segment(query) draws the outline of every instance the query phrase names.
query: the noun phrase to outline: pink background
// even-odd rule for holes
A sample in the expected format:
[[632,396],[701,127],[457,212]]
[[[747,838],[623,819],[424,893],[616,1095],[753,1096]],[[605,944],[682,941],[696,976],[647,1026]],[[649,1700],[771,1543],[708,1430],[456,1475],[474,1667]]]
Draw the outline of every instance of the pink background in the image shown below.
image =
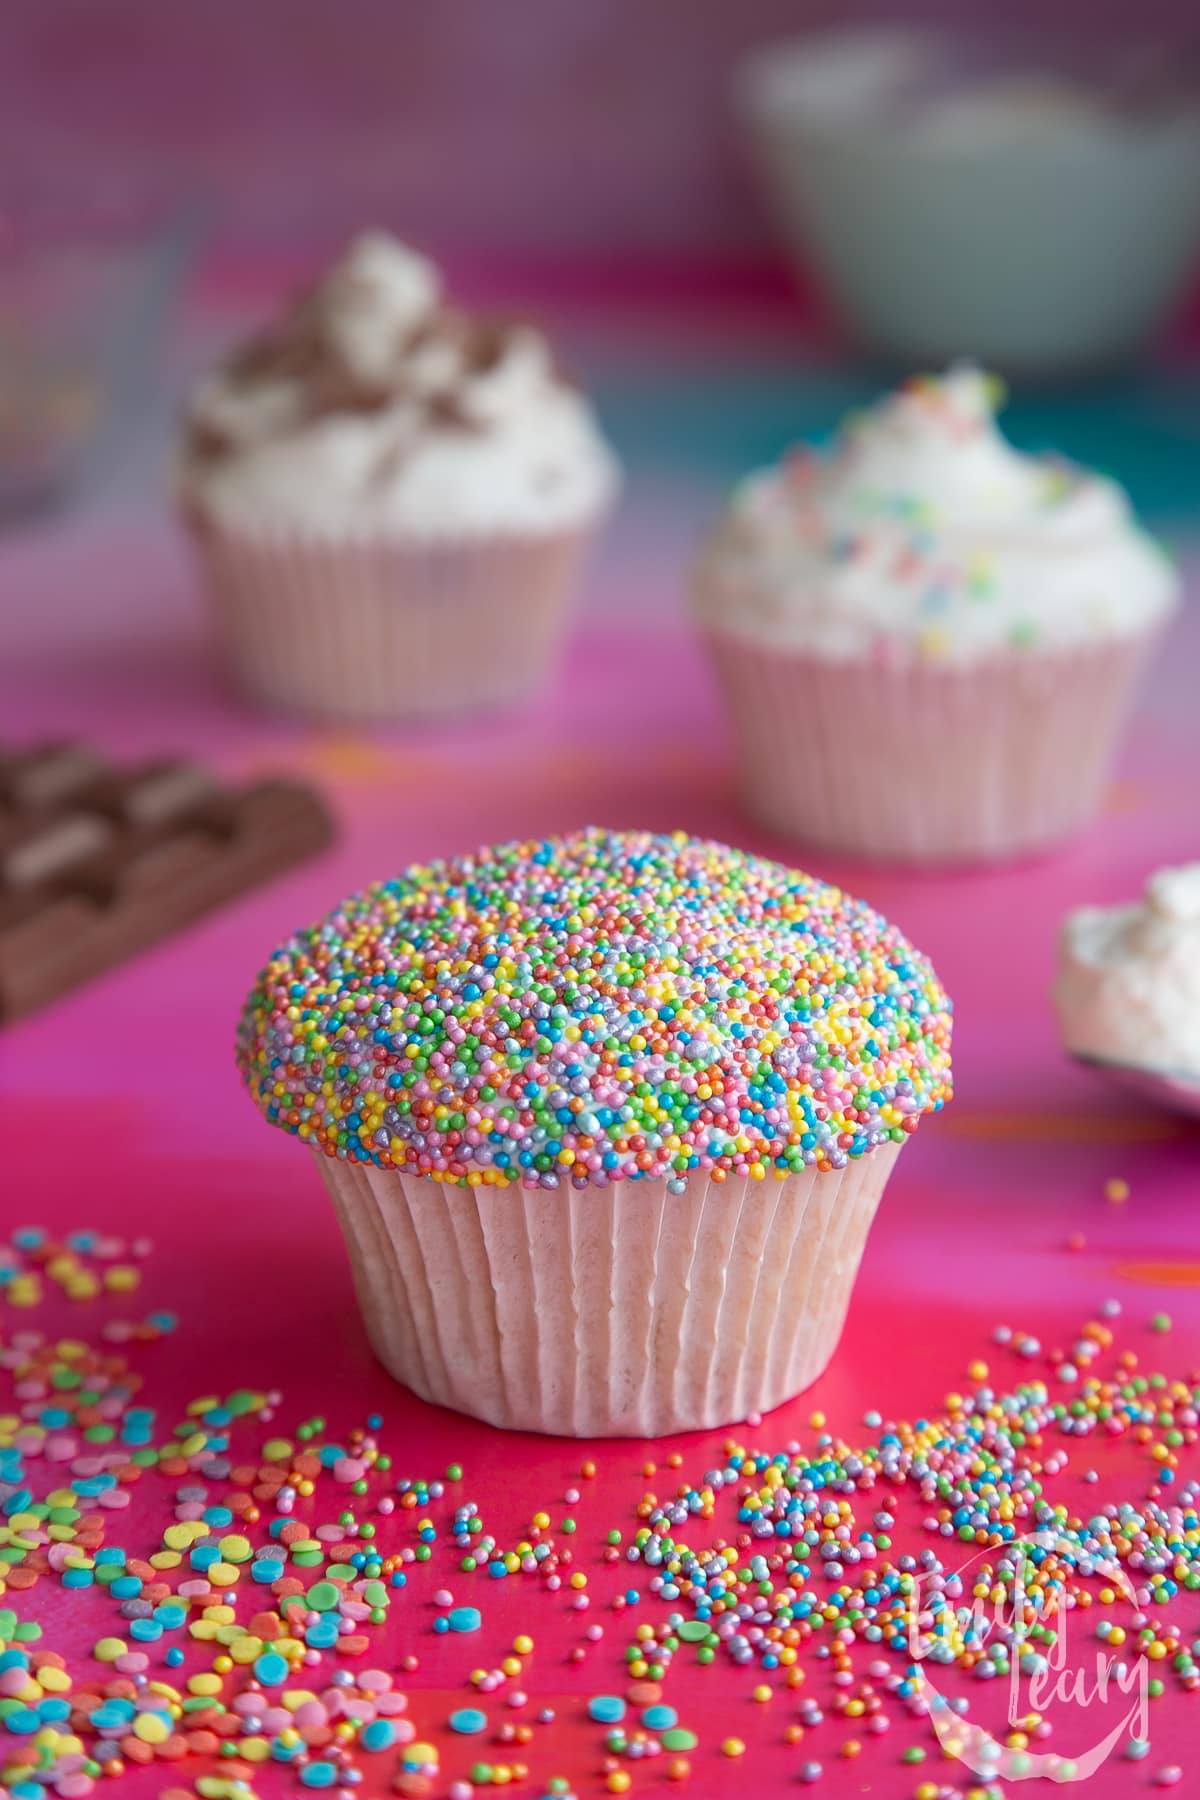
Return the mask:
[[78,193],[78,177],[172,176],[195,185],[211,202],[211,226],[223,238],[254,246],[346,230],[369,216],[437,245],[566,250],[597,262],[621,253],[740,252],[762,248],[766,229],[728,109],[730,64],[747,47],[807,29],[862,20],[945,21],[1044,40],[1049,32],[1082,51],[1132,38],[1188,39],[1195,19],[1185,0],[1064,0],[1049,10],[1038,0],[1009,0],[1001,15],[978,0],[738,0],[523,0],[519,6],[464,0],[206,0],[198,6],[152,0],[7,0],[0,74],[0,166],[21,188],[42,177]]

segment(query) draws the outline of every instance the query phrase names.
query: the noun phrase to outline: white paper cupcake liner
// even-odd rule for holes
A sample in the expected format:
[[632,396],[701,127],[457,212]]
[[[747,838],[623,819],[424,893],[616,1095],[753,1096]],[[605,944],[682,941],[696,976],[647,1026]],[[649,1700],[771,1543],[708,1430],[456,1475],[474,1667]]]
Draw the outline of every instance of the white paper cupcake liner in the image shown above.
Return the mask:
[[1037,852],[1079,833],[1099,812],[1114,752],[1153,633],[1067,653],[1005,656],[975,667],[839,663],[709,632],[708,647],[730,708],[744,800],[751,815],[780,836],[821,848],[875,858],[930,865],[983,862]]
[[316,1155],[344,1232],[365,1327],[378,1358],[396,1378],[424,1398],[506,1428],[575,1436],[647,1436],[724,1425],[776,1406],[813,1382],[833,1356],[875,1209],[900,1147],[889,1143],[838,1171],[805,1170],[784,1180],[694,1177],[683,1194],[671,1194],[664,1181],[622,1181],[603,1188],[530,1191],[517,1187],[460,1187]]
[[313,536],[259,535],[197,520],[193,529],[230,668],[241,690],[262,705],[316,719],[402,721],[497,710],[518,702],[546,679],[562,643],[577,569],[592,530],[588,526],[552,534],[477,538],[458,543],[414,539],[380,543]]

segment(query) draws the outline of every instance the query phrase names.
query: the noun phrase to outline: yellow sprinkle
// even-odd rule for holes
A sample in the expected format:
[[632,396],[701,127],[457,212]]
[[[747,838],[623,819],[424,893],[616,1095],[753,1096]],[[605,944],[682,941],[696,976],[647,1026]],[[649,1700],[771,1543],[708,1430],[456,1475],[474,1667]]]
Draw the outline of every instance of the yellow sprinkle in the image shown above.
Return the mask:
[[207,1528],[200,1520],[169,1525],[163,1533],[163,1543],[167,1549],[182,1551],[188,1550],[197,1539],[207,1535]]
[[221,1694],[222,1684],[218,1677],[208,1672],[201,1672],[190,1677],[187,1684],[189,1692],[198,1696],[212,1697]]
[[1121,1204],[1128,1200],[1130,1193],[1129,1184],[1122,1178],[1112,1178],[1106,1181],[1104,1188],[1105,1197],[1110,1203]]
[[70,1691],[72,1686],[71,1676],[66,1671],[50,1665],[45,1665],[39,1670],[38,1681],[46,1693],[65,1693]]
[[105,1663],[113,1662],[118,1657],[126,1653],[127,1646],[125,1641],[115,1636],[106,1636],[98,1640],[94,1646],[92,1654],[96,1660]]
[[240,1534],[230,1534],[220,1539],[219,1548],[222,1559],[227,1563],[236,1564],[248,1561],[253,1553],[253,1547],[247,1538]]
[[132,1725],[133,1734],[142,1741],[151,1744],[163,1743],[170,1735],[170,1726],[158,1713],[139,1713],[134,1719]]
[[182,1562],[182,1556],[178,1550],[165,1550],[156,1552],[149,1557],[150,1565],[156,1569],[165,1571],[178,1567]]

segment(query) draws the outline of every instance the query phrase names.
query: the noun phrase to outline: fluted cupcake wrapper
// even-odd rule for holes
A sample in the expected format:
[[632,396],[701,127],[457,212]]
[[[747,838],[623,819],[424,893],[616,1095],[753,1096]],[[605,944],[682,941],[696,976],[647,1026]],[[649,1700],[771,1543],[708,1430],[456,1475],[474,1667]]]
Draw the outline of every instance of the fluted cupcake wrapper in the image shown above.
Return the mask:
[[707,645],[730,708],[745,804],[753,816],[782,838],[863,857],[932,865],[994,861],[1039,851],[1078,834],[1099,812],[1113,756],[1143,663],[1158,634],[1152,632],[1066,653],[1011,654],[971,667],[836,662],[709,632]]
[[266,707],[317,719],[398,722],[497,710],[518,702],[545,681],[561,646],[577,571],[592,531],[591,524],[551,534],[477,536],[457,542],[409,538],[386,541],[308,535],[258,534],[203,520],[191,522],[228,661],[241,690]]
[[649,1436],[734,1423],[798,1394],[821,1374],[837,1345],[871,1221],[900,1146],[887,1143],[838,1171],[805,1170],[781,1180],[698,1175],[677,1195],[661,1180],[620,1181],[603,1188],[460,1187],[317,1155],[346,1239],[365,1327],[376,1354],[394,1376],[422,1397],[507,1428],[574,1436]]

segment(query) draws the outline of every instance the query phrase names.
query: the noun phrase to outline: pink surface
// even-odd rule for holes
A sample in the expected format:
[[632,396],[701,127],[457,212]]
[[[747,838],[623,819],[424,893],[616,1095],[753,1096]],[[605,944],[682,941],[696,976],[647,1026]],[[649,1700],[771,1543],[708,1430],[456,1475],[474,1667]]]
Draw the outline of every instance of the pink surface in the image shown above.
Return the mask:
[[[265,1128],[240,1090],[231,1057],[234,1020],[247,985],[278,940],[353,888],[415,859],[588,823],[686,829],[778,852],[735,811],[719,710],[699,654],[618,539],[593,596],[658,622],[608,625],[589,612],[551,698],[523,719],[466,730],[367,737],[262,723],[225,694],[188,590],[181,548],[140,509],[9,540],[0,550],[7,609],[0,709],[6,739],[78,732],[122,756],[185,749],[236,773],[282,766],[320,782],[336,807],[342,834],[334,851],[0,1039],[5,1148],[4,1220],[62,1231],[89,1226],[155,1239],[136,1310],[176,1309],[181,1329],[139,1353],[150,1401],[169,1425],[193,1395],[244,1385],[285,1390],[280,1426],[320,1412],[337,1434],[379,1410],[397,1473],[436,1475],[452,1457],[464,1466],[461,1497],[477,1500],[497,1534],[519,1530],[537,1508],[577,1516],[576,1565],[589,1571],[591,1611],[517,1581],[459,1576],[441,1562],[393,1608],[386,1655],[418,1654],[421,1666],[405,1679],[414,1720],[442,1744],[446,1779],[487,1752],[482,1740],[446,1739],[447,1713],[473,1700],[463,1681],[527,1630],[538,1644],[524,1681],[533,1703],[559,1712],[526,1754],[536,1777],[568,1773],[581,1793],[602,1792],[602,1732],[582,1711],[587,1695],[622,1691],[622,1656],[636,1623],[669,1610],[646,1591],[646,1574],[599,1560],[607,1528],[635,1529],[640,1498],[718,1463],[726,1433],[594,1446],[599,1473],[576,1506],[563,1502],[588,1446],[501,1433],[423,1404],[392,1384],[370,1355],[355,1309],[348,1264],[318,1175],[298,1145]],[[1186,617],[1158,668],[1098,830],[1060,857],[988,875],[922,878],[810,858],[819,873],[860,890],[930,953],[957,1006],[957,1096],[946,1116],[926,1121],[884,1196],[836,1361],[810,1394],[738,1435],[770,1452],[801,1436],[815,1407],[852,1443],[868,1408],[909,1420],[931,1412],[982,1354],[998,1384],[1042,1371],[987,1342],[998,1319],[1066,1348],[1108,1294],[1123,1302],[1120,1340],[1172,1375],[1200,1366],[1200,1242],[1195,1203],[1200,1134],[1195,1123],[1156,1113],[1073,1067],[1060,1054],[1046,1000],[1058,920],[1071,904],[1134,894],[1151,866],[1196,855],[1196,729],[1187,670],[1200,647],[1199,621]],[[824,1763],[820,1793],[908,1796],[923,1777],[970,1787],[961,1766],[935,1760],[910,1770],[898,1753],[922,1728],[895,1728],[846,1762],[837,1753],[848,1728],[830,1715],[799,1749],[783,1742],[796,1703],[781,1688],[768,1707],[750,1702],[757,1673],[678,1658],[664,1696],[703,1737],[685,1793],[776,1792],[809,1756]],[[1200,1792],[1193,1706],[1175,1691],[1152,1710],[1153,1755],[1143,1764],[1110,1763],[1087,1783],[1089,1800],[1141,1791],[1164,1763],[1187,1765],[1186,1793]],[[101,1616],[44,1582],[21,1610],[44,1621],[50,1646],[91,1643]],[[1088,1500],[1146,1495],[1149,1471],[1124,1444],[1115,1463],[1100,1445],[1079,1454],[1103,1471]],[[479,1637],[435,1637],[430,1593],[443,1582],[485,1614]],[[51,1316],[74,1334],[91,1334],[99,1307],[63,1306]],[[272,1767],[253,1779],[260,1796],[297,1791],[294,1776]],[[140,1493],[116,1538],[135,1544],[139,1518],[162,1519]],[[631,1765],[634,1792],[664,1792],[663,1767]],[[605,1627],[581,1666],[565,1660],[589,1621]],[[154,1770],[130,1775],[125,1792],[150,1796],[169,1780]],[[1128,1204],[1106,1203],[1102,1186],[1113,1175],[1130,1180]],[[632,1579],[643,1594],[617,1617],[609,1603]],[[736,1766],[716,1751],[730,1733],[749,1745]],[[1162,1307],[1175,1318],[1170,1336],[1152,1336],[1147,1321]],[[678,1476],[661,1468],[671,1450],[684,1458]],[[1182,1451],[1182,1474],[1197,1474],[1195,1451]],[[815,1668],[807,1692],[831,1692]]]

